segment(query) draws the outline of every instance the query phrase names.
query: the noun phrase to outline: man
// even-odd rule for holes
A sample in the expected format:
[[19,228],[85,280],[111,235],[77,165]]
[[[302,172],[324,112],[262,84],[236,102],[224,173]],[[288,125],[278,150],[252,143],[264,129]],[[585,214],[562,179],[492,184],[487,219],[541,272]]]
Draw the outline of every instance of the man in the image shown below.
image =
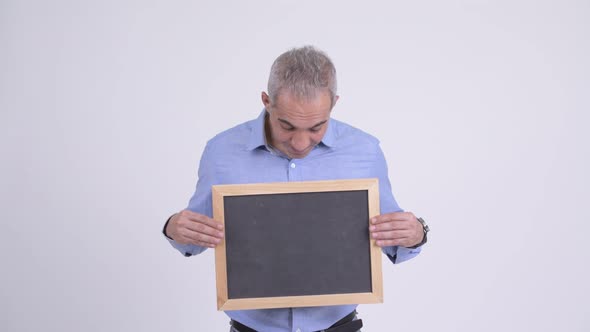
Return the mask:
[[[394,264],[415,257],[420,251],[420,246],[426,242],[427,226],[410,212],[402,212],[392,194],[385,160],[377,139],[355,128],[331,118],[331,112],[338,99],[335,68],[330,59],[322,52],[310,46],[289,50],[278,57],[272,66],[268,84],[268,93],[261,92],[264,109],[257,119],[242,124],[219,134],[208,142],[201,158],[196,191],[190,201],[187,209],[173,215],[164,226],[164,232],[173,246],[186,256],[198,254],[207,248],[214,248],[222,239],[224,235],[222,223],[212,219],[211,185],[228,184],[366,178],[379,178],[381,215],[372,218],[369,230],[372,237]],[[356,318],[356,304],[318,307],[231,311],[225,312],[231,319],[233,332],[261,331],[265,332],[296,331],[328,331],[335,326],[344,327]]]

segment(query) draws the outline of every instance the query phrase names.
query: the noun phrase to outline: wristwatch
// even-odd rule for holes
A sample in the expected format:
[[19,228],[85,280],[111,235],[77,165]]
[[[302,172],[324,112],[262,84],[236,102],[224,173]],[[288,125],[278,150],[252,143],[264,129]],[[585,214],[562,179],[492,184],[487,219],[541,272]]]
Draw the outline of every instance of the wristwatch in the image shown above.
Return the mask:
[[414,249],[419,247],[423,245],[427,242],[427,234],[430,230],[428,225],[426,223],[423,218],[417,218],[418,222],[422,225],[424,234],[422,241],[416,245],[411,247],[407,247],[410,249]]

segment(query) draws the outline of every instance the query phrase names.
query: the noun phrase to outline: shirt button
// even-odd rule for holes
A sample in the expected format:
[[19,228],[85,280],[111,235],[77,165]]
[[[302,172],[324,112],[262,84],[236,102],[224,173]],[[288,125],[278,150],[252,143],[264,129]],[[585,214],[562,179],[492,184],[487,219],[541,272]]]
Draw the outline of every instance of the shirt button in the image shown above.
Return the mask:
[[294,163],[292,163],[291,162],[290,167],[294,169],[295,167],[296,169],[296,164]]
[[[295,331],[297,332],[301,332],[301,330],[299,328]],[[292,165],[294,165],[293,163]]]

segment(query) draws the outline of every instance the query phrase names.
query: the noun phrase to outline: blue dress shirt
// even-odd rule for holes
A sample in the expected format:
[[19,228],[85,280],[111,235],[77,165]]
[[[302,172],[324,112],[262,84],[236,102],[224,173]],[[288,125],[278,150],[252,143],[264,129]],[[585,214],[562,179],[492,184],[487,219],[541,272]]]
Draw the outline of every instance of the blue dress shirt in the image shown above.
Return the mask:
[[[276,182],[326,180],[364,178],[379,178],[380,209],[382,214],[401,211],[392,194],[386,162],[377,139],[367,133],[334,119],[329,120],[327,130],[321,142],[303,159],[291,159],[268,145],[265,138],[265,110],[259,117],[218,134],[207,143],[200,162],[196,190],[188,205],[189,210],[212,217],[212,204],[211,185],[230,184]],[[304,332],[325,329],[354,310],[357,305],[341,305],[334,306],[226,311],[227,316],[258,331],[271,332],[299,331]],[[414,257],[420,252],[420,248],[414,249],[394,246],[382,248],[393,263],[398,263]],[[207,248],[193,245],[182,245],[169,238],[170,244],[186,256],[197,255]]]

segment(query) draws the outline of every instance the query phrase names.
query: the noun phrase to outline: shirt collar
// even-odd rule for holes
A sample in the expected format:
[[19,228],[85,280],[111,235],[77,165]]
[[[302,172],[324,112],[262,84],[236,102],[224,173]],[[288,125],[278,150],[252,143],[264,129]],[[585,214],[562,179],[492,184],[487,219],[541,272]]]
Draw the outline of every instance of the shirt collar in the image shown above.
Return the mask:
[[335,134],[334,123],[330,117],[327,124],[328,126],[323,138],[322,139],[321,144],[322,144],[332,149],[335,145],[336,138]]
[[266,111],[267,110],[263,109],[259,116],[252,122],[250,138],[246,148],[249,150],[253,150],[258,148],[262,146],[266,147],[265,130],[265,123]]
[[[271,149],[270,144],[266,142],[265,129],[266,113],[267,115],[266,109],[263,109],[259,116],[254,120],[252,124],[250,138],[246,148],[251,151],[260,147],[264,147],[270,151]],[[335,142],[335,135],[334,128],[331,118],[328,121],[328,127],[320,144],[322,144],[328,147],[333,147]]]

